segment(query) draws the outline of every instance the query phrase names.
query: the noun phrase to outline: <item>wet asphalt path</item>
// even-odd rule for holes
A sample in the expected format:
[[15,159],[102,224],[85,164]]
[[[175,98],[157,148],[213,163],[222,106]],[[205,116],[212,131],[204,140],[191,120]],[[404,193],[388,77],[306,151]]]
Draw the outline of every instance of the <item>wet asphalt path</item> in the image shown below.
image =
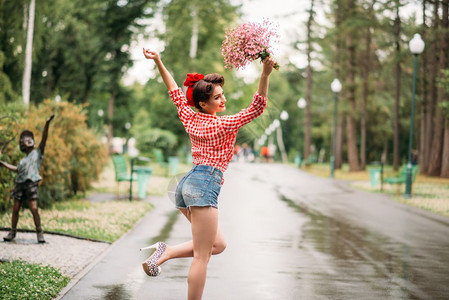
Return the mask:
[[[381,195],[352,190],[343,183],[337,181],[315,177],[289,166],[261,164],[232,164],[225,175],[225,183],[220,196],[220,226],[227,239],[228,247],[221,255],[213,256],[209,264],[208,277],[203,298],[215,300],[230,299],[449,299],[449,219],[439,217],[404,206]],[[129,234],[114,244],[95,266],[75,285],[65,294],[64,299],[186,299],[187,287],[186,278],[191,259],[187,258],[168,261],[162,266],[163,272],[158,278],[150,278],[145,275],[140,264],[151,252],[141,254],[138,248],[161,239],[172,245],[190,239],[189,223],[174,209],[170,200],[166,198],[149,199],[157,206]]]

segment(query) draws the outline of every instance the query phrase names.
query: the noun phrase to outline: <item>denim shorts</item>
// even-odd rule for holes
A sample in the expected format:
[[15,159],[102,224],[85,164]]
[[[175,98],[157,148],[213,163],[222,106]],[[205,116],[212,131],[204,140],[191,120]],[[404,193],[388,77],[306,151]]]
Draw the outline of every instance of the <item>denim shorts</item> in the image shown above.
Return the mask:
[[199,207],[213,207],[218,208],[218,197],[221,189],[221,185],[223,174],[220,170],[211,166],[201,165],[195,165],[181,180],[176,188],[175,201],[176,208],[181,208],[185,209],[192,206]]

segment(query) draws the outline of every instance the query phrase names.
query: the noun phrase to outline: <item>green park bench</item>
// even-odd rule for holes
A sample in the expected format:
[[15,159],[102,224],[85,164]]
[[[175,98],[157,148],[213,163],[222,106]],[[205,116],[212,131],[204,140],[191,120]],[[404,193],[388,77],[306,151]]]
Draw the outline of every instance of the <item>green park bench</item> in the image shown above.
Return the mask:
[[128,173],[128,169],[126,161],[123,155],[113,155],[112,158],[113,163],[115,171],[115,178],[117,182],[127,181],[131,181],[131,175],[132,174]]
[[123,155],[119,155],[115,154],[117,155],[112,155],[112,159],[114,167],[115,173],[115,179],[118,184],[117,185],[117,196],[119,196],[119,187],[120,183],[124,181],[127,182],[131,182],[131,180],[136,180],[136,177],[131,178],[131,172],[128,172],[128,169],[126,161],[124,156]]
[[[399,193],[399,188],[401,185],[406,183],[407,171],[407,165],[405,165],[401,168],[401,172],[397,175],[399,176],[391,177],[386,177],[383,182],[389,184],[398,186],[397,187],[397,193]],[[416,177],[417,171],[418,173],[419,168],[417,165],[413,165],[415,166],[412,166],[412,182],[414,182]]]
[[[145,161],[149,161],[149,158],[140,157],[132,159],[131,163],[131,167],[132,171],[128,173],[128,169],[126,160],[124,156],[115,154],[112,157],[115,173],[115,178],[117,182],[117,196],[119,196],[119,188],[120,182],[126,181],[131,185],[133,181],[137,181],[139,189],[139,197],[144,199],[145,195],[147,182],[148,178],[152,173],[151,168],[145,167],[134,166],[133,162],[136,159]],[[130,186],[129,200],[133,199],[132,198],[132,187]],[[134,176],[134,172],[138,174],[138,177]]]

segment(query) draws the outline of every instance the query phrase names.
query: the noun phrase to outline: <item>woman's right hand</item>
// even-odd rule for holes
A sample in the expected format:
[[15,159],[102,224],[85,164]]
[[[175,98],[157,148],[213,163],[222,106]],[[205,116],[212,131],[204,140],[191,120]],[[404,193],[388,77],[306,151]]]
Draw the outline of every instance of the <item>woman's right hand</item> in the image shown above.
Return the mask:
[[143,53],[146,59],[159,60],[160,58],[158,53],[154,51],[152,51],[149,49],[147,49],[143,48]]
[[158,53],[156,51],[152,51],[148,49],[143,48],[143,53],[146,59],[150,59],[154,60],[155,63],[163,80],[169,91],[171,91],[177,89],[178,87],[172,76],[167,70],[163,64]]

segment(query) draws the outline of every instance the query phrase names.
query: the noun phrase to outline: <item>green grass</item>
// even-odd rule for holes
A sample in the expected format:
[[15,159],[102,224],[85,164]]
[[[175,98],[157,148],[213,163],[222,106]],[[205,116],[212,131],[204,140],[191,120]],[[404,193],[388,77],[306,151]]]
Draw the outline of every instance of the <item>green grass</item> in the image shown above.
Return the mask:
[[[399,202],[422,209],[444,216],[449,216],[449,179],[445,178],[433,177],[426,176],[418,173],[415,181],[412,186],[412,198],[408,199],[404,198],[405,189],[405,185],[390,185],[384,183],[382,193],[389,195],[393,199]],[[341,170],[336,170],[334,178],[349,181],[352,187],[372,192],[381,193],[379,186],[371,187],[370,180],[369,171],[349,172],[349,166],[345,164]],[[329,177],[330,171],[329,164],[314,164],[303,168],[302,169],[312,174],[322,177]],[[384,177],[396,176],[398,172],[395,172],[391,166],[384,167]]]
[[[44,230],[69,234],[85,238],[113,242],[134,226],[137,221],[153,207],[147,202],[135,201],[131,202],[125,201],[115,201],[96,203],[89,202],[85,200],[73,200],[54,204],[51,209],[40,209],[41,220]],[[70,278],[63,276],[57,269],[47,266],[27,263],[23,261],[0,262],[0,299],[53,299],[68,283]],[[35,229],[31,213],[27,210],[21,210],[18,227],[24,229]],[[10,227],[11,212],[0,215],[0,227]]]
[[14,261],[12,262],[4,262],[0,263],[0,294],[1,299],[9,300],[24,299],[52,299],[58,296],[59,291],[67,285],[71,278],[64,276],[56,269],[49,266],[44,266],[36,264],[32,264],[22,261]]
[[[94,203],[84,200],[76,200],[56,203],[51,209],[39,209],[41,221],[44,231],[59,232],[89,239],[113,242],[134,226],[137,221],[152,208],[151,204],[146,202],[136,201],[131,202],[125,201],[115,201]],[[35,230],[33,219],[29,210],[21,210],[19,217],[18,228]],[[0,227],[10,227],[11,212],[0,215]]]

